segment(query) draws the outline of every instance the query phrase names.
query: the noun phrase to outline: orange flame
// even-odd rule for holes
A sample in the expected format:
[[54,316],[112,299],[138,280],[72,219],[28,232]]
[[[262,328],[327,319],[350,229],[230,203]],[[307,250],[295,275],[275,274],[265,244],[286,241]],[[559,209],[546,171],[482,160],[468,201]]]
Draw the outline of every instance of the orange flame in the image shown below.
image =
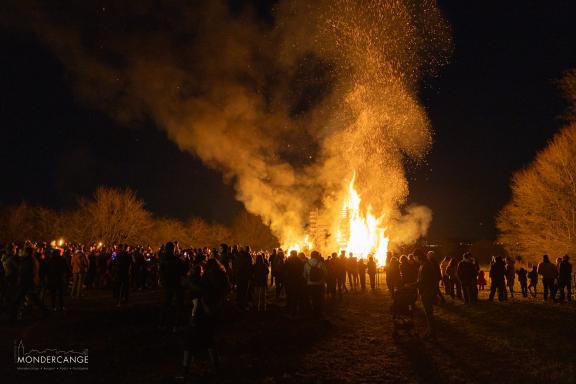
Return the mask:
[[[340,251],[345,251],[352,254],[359,259],[362,258],[366,259],[372,254],[377,264],[381,266],[385,265],[386,256],[388,251],[389,239],[386,235],[386,228],[383,224],[385,217],[383,214],[379,218],[372,214],[372,207],[368,204],[364,213],[361,208],[361,199],[358,193],[354,187],[356,177],[356,173],[354,172],[346,190],[345,196],[342,202],[342,213],[339,219],[339,228],[336,232],[335,240]],[[295,249],[297,252],[314,250],[314,244],[306,235],[303,240],[285,242],[282,248],[288,252]]]
[[361,199],[354,187],[356,175],[355,171],[348,186],[347,194],[344,200],[342,210],[344,223],[342,223],[343,231],[338,231],[336,236],[338,243],[343,245],[341,249],[348,253],[352,252],[356,258],[366,258],[370,255],[373,255],[378,265],[384,265],[388,249],[389,239],[385,234],[386,229],[383,225],[384,215],[377,217],[373,215],[371,205],[368,204],[365,213],[360,208]]
[[282,245],[282,249],[286,251],[288,253],[293,250],[294,250],[299,253],[313,250],[314,245],[313,244],[310,240],[308,235],[306,235],[302,241],[296,242],[291,243]]

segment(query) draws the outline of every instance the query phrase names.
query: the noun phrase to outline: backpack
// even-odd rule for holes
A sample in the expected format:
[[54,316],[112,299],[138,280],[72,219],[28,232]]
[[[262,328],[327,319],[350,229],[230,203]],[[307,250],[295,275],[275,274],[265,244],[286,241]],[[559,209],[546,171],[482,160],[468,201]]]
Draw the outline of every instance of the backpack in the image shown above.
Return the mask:
[[310,263],[309,262],[310,267],[309,276],[309,281],[315,283],[319,283],[323,281],[324,277],[324,271],[321,267],[321,263],[317,262],[314,266]]

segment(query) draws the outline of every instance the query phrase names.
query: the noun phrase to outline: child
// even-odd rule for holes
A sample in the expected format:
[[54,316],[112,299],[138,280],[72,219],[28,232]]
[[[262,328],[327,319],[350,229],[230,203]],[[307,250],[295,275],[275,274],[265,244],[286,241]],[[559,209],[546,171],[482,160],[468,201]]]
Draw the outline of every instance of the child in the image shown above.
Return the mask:
[[[529,272],[527,276],[530,281],[530,282],[528,286],[528,291],[533,295],[531,296],[536,297],[536,291],[538,280],[538,275],[537,268],[534,264],[532,271]],[[531,289],[529,288],[533,288],[533,292]]]
[[527,297],[528,296],[527,279],[527,271],[522,267],[515,273],[517,273],[519,281],[521,286],[521,290],[523,297]]
[[485,277],[485,272],[481,270],[478,273],[477,279],[477,283],[479,287],[479,290],[484,290],[484,288],[487,283]]

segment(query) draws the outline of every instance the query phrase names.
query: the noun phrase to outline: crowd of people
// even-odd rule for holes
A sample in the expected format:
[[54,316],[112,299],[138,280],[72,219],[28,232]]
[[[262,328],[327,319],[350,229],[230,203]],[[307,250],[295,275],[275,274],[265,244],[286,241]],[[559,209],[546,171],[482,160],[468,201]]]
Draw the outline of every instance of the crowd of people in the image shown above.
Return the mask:
[[49,303],[53,311],[64,310],[64,297],[78,298],[83,296],[86,288],[111,288],[118,306],[127,300],[130,289],[141,289],[157,286],[158,264],[158,254],[149,248],[120,245],[108,248],[100,244],[89,246],[71,244],[63,245],[35,244],[28,241],[20,245],[14,243],[0,249],[0,255],[2,262],[0,266],[0,307],[7,309],[13,321],[19,315],[24,299],[28,298],[45,312]]
[[[247,246],[221,244],[220,248],[182,249],[177,242],[170,242],[155,250],[149,247],[133,247],[121,244],[108,247],[100,243],[89,246],[74,244],[36,244],[29,242],[0,247],[0,307],[12,323],[22,317],[24,304],[35,304],[46,317],[50,311],[63,311],[65,300],[79,300],[87,289],[110,289],[115,305],[121,306],[128,301],[132,290],[163,289],[163,303],[159,318],[159,330],[188,329],[183,365],[185,370],[189,367],[191,357],[199,347],[207,350],[214,367],[219,363],[214,347],[214,333],[220,312],[226,302],[234,303],[238,311],[266,312],[270,300],[285,299],[286,314],[291,317],[323,318],[325,300],[337,302],[348,292],[376,291],[381,269],[372,255],[364,259],[343,251],[324,257],[317,251],[306,253],[292,250],[287,254],[281,249],[254,252]],[[458,257],[447,257],[439,261],[433,251],[426,252],[417,249],[412,253],[398,257],[389,252],[386,259],[385,283],[392,296],[401,289],[410,288],[418,292],[427,320],[426,337],[435,338],[433,311],[434,303],[446,301],[445,296],[471,304],[478,302],[478,295],[488,284],[485,273],[471,253]],[[490,287],[488,300],[492,301],[496,295],[501,302],[515,296],[515,280],[520,281],[520,295],[536,297],[540,275],[542,279],[544,300],[562,302],[571,300],[572,266],[567,255],[553,264],[545,254],[542,261],[528,271],[522,266],[518,268],[512,258],[493,257],[488,274]],[[191,305],[191,313],[184,310]]]

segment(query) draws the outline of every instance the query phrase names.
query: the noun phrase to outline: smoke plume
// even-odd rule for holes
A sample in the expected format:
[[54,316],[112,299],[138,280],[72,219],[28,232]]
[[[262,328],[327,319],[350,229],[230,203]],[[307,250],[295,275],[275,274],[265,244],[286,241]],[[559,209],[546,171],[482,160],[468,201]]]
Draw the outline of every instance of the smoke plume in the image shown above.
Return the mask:
[[15,2],[2,20],[7,25],[26,18],[36,34],[54,50],[72,74],[76,91],[85,101],[126,123],[151,119],[181,148],[199,157],[207,166],[217,169],[235,188],[237,197],[249,211],[260,216],[281,241],[292,241],[302,237],[310,210],[318,207],[326,218],[337,216],[341,194],[355,171],[358,192],[378,215],[384,214],[397,241],[408,242],[425,233],[431,218],[430,211],[422,207],[401,212],[409,192],[404,169],[406,162],[422,161],[431,144],[432,134],[427,116],[416,95],[421,78],[434,72],[447,59],[450,42],[449,29],[433,1],[401,0],[356,1],[352,0],[280,1],[269,16],[259,8],[238,2],[214,1],[125,1],[104,8],[99,1],[62,1],[58,8],[26,1]]

